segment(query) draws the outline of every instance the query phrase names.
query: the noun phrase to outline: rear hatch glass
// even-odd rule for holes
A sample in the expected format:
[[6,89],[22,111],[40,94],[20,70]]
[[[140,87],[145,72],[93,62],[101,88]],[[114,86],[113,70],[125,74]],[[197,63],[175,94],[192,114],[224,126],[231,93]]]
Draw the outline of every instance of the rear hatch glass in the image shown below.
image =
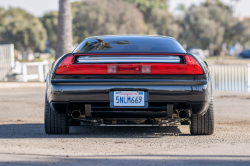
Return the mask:
[[175,40],[171,38],[163,37],[142,37],[121,36],[119,37],[114,37],[88,38],[83,41],[73,52],[74,53],[147,53],[178,53],[185,54],[186,52],[184,48]]

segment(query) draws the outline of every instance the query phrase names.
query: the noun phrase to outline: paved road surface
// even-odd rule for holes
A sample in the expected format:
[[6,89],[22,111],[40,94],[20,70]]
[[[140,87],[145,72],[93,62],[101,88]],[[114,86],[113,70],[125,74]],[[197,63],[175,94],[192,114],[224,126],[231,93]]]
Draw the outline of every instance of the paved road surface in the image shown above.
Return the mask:
[[71,127],[70,135],[46,135],[44,131],[43,122],[43,112],[44,88],[17,88],[9,89],[0,89],[0,166],[21,165],[25,166],[34,165],[93,165],[97,166],[102,165],[107,165],[111,166],[116,165],[122,166],[133,165],[145,166],[152,165],[224,165],[228,166],[233,165],[250,165],[250,93],[241,93],[215,92],[215,111],[216,123],[215,134],[211,136],[190,136],[188,126],[156,127],[88,127],[84,126],[76,127]]

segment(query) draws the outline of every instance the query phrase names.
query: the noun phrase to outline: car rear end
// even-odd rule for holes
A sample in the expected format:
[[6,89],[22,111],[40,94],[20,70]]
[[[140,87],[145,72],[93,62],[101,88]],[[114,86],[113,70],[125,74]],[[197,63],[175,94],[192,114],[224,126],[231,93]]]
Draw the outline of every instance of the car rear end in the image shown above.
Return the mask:
[[[133,125],[138,126],[166,126],[180,123],[190,125],[192,115],[204,115],[209,107],[212,96],[212,92],[210,74],[206,66],[201,60],[186,52],[162,53],[151,51],[142,53],[138,51],[124,52],[92,52],[74,51],[73,53],[62,56],[53,66],[47,79],[47,100],[52,111],[57,114],[67,115],[69,121],[80,121],[90,125],[113,126],[129,126]],[[96,43],[106,45],[105,39],[98,39]],[[112,44],[107,47],[112,47]]]

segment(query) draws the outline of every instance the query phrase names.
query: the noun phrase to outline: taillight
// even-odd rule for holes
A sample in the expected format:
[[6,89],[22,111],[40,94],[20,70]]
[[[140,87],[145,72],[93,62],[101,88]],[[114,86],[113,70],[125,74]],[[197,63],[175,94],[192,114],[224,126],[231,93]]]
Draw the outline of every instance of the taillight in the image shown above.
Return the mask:
[[113,74],[120,75],[118,74],[125,75],[123,74],[130,75],[141,75],[139,74],[146,75],[198,75],[203,74],[203,72],[199,64],[198,63],[192,56],[188,55],[183,56],[184,58],[184,63],[94,63],[96,64],[90,63],[73,63],[74,59],[74,55],[69,55],[60,63],[56,70],[55,74],[62,75],[98,75]]
[[63,60],[59,65],[57,68],[55,73],[57,74],[61,74],[65,73],[70,74],[71,69],[72,71],[71,66],[73,62],[74,56],[72,55],[67,56],[64,60],[63,58]]
[[188,55],[187,54],[184,58],[186,63],[146,63],[141,63],[142,73],[140,74],[162,75],[198,75],[203,74],[203,72],[200,66],[196,60],[192,57]]

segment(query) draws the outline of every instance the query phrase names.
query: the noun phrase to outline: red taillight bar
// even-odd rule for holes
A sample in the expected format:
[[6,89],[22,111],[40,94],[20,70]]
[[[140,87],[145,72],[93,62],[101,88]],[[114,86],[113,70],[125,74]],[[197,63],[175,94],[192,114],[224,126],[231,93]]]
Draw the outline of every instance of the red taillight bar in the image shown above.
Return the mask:
[[199,64],[198,63],[192,56],[188,55],[183,56],[185,60],[185,63],[132,63],[120,64],[116,63],[102,64],[75,64],[73,63],[74,59],[74,55],[69,55],[60,63],[56,70],[55,74],[62,75],[107,75],[111,74],[120,75],[172,75],[199,75],[203,74],[203,72]]

